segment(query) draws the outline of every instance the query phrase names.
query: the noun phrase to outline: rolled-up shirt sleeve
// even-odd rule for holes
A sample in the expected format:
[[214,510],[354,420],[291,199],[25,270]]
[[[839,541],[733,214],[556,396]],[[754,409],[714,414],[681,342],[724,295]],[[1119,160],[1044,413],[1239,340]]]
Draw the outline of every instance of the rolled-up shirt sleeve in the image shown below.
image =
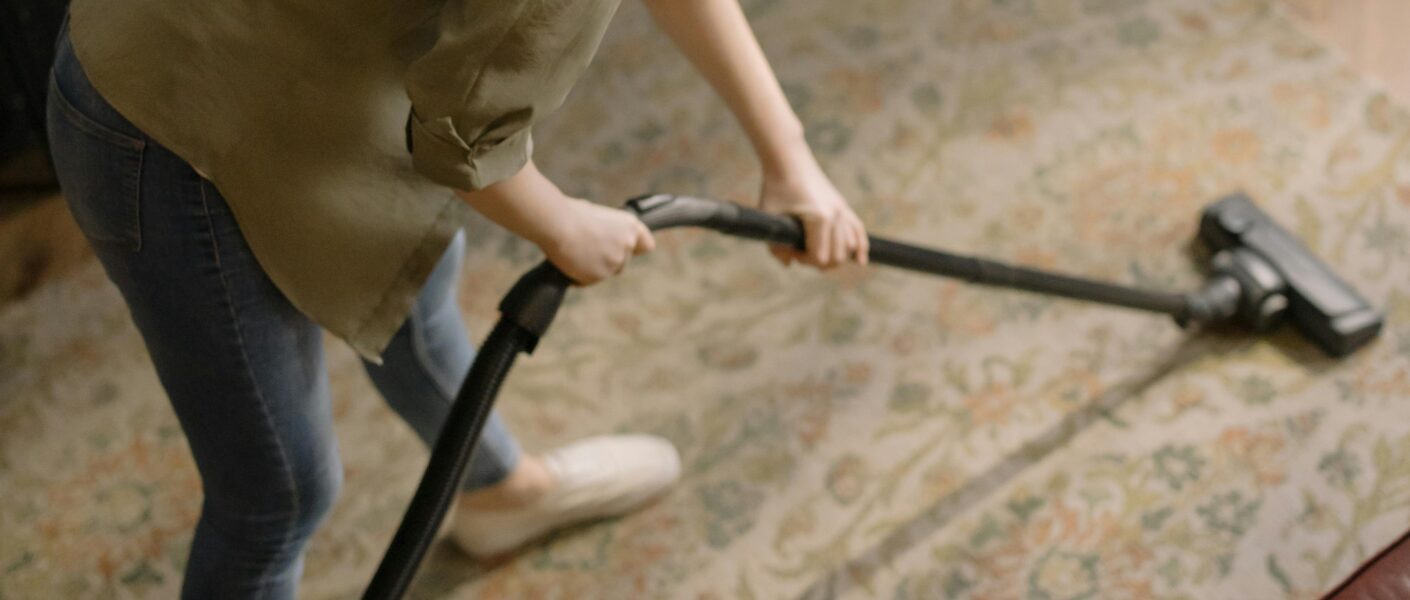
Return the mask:
[[423,175],[444,185],[468,191],[481,189],[517,173],[528,160],[532,151],[531,129],[534,123],[559,106],[591,60],[619,3],[618,0],[449,0],[440,12],[436,42],[409,66],[405,84],[413,105],[407,128],[415,169]]

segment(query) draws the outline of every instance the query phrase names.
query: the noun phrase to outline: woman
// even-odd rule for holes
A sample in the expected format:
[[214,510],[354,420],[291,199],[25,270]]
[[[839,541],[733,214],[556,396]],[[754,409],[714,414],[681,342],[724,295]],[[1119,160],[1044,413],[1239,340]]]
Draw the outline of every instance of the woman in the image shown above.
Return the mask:
[[[335,333],[361,354],[376,388],[427,444],[432,444],[474,351],[453,297],[465,243],[460,228],[465,205],[539,246],[552,262],[582,286],[619,273],[631,256],[652,250],[652,234],[628,213],[567,196],[536,169],[531,159],[531,125],[559,105],[594,53],[617,0],[421,1],[316,0],[256,3],[239,0],[75,0],[54,68],[48,112],[53,156],[70,209],[129,307],[192,449],[206,494],[185,572],[184,597],[294,597],[306,542],[332,505],[342,482],[321,347],[321,328]],[[453,541],[476,557],[504,553],[570,522],[625,513],[667,489],[679,476],[679,457],[665,440],[642,435],[593,437],[540,456],[522,453],[498,416],[491,416],[453,515]],[[867,256],[863,225],[820,169],[738,5],[731,0],[647,0],[654,18],[726,101],[747,134],[763,166],[762,208],[803,218],[808,249],[771,248],[777,259],[825,268]]]

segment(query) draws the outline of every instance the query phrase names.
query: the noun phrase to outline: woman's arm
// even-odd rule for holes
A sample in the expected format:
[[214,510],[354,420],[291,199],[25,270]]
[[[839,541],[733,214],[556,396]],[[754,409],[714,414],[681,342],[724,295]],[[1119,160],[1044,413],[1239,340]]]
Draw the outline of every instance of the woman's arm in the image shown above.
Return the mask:
[[405,83],[413,108],[406,127],[413,166],[428,178],[457,190],[464,201],[496,223],[537,244],[564,273],[580,284],[591,284],[620,270],[631,255],[651,250],[653,243],[650,233],[633,215],[567,196],[537,170],[531,160],[531,128],[537,120],[557,108],[592,57],[617,6],[600,0],[447,0],[439,12],[436,41],[408,67]]
[[539,246],[550,260],[571,279],[582,285],[595,283],[620,271],[631,256],[654,250],[654,240],[649,230],[639,219],[626,211],[602,206],[567,196],[538,170],[531,159],[517,173],[480,190],[472,191],[456,190],[461,199],[492,221]]
[[807,251],[801,253],[782,246],[773,246],[773,253],[786,264],[795,259],[820,267],[832,267],[851,257],[864,264],[868,250],[864,226],[823,172],[807,144],[801,122],[791,108],[736,0],[644,0],[659,27],[669,36],[726,103],[747,134],[763,168],[764,181],[761,193],[761,208],[800,216],[807,232]]

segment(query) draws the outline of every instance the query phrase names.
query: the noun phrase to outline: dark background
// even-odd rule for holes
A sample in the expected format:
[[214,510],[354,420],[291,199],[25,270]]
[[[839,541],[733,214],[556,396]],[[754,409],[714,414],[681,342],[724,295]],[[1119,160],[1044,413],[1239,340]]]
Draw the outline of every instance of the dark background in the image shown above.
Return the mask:
[[53,48],[68,5],[67,0],[0,0],[0,189],[19,188],[40,189],[53,187],[53,178],[44,146],[44,100],[49,69],[53,58]]

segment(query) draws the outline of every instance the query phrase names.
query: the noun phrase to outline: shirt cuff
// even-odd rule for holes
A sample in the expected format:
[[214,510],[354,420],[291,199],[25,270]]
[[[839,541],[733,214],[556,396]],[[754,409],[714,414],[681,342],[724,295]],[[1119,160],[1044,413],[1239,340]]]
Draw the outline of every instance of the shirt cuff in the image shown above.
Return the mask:
[[452,118],[448,116],[425,121],[420,120],[413,114],[410,119],[410,143],[414,168],[421,174],[438,183],[464,191],[473,191],[482,189],[518,173],[528,161],[532,151],[532,137],[530,128],[523,128],[504,138],[478,141],[473,145],[465,142],[454,126]]

